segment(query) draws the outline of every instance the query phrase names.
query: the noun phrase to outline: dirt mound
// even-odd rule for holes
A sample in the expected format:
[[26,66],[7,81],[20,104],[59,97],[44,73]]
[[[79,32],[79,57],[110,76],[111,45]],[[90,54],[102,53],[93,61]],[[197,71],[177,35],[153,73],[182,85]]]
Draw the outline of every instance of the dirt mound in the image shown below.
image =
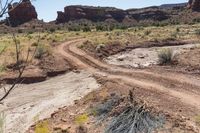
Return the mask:
[[200,48],[196,47],[197,48],[193,47],[195,48],[186,49],[179,54],[175,57],[177,61],[178,65],[183,66],[181,67],[186,67],[186,70],[191,72],[200,73]]
[[[33,62],[32,64],[29,64],[29,66],[27,66],[20,80],[19,79],[19,83],[29,84],[44,81],[49,77],[57,76],[58,75],[63,74],[72,70],[75,69],[74,67],[69,64],[67,60],[66,60],[61,56],[57,54],[53,54],[55,55],[51,55],[43,57],[41,60]],[[9,72],[2,75],[1,74],[0,82],[3,83],[12,84],[16,79],[18,75],[17,72],[18,74],[17,70],[14,69],[16,68],[11,68],[7,71]]]

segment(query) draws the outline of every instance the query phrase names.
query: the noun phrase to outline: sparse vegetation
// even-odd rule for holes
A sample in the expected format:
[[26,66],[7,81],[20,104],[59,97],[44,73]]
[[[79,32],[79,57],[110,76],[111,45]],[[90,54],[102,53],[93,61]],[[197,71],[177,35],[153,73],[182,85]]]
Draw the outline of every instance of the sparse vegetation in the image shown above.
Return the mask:
[[81,125],[87,122],[89,118],[87,114],[83,114],[81,115],[80,115],[75,118],[75,122],[79,125]]
[[166,64],[171,64],[173,60],[173,55],[174,57],[173,52],[171,49],[165,49],[161,50],[158,54],[159,62],[159,64],[163,65]]
[[36,50],[35,56],[34,57],[38,59],[41,59],[43,55],[47,53],[48,52],[46,46],[42,44],[39,44],[38,48]]
[[200,29],[196,29],[195,32],[196,35],[200,35]]
[[38,122],[40,123],[36,124],[35,131],[35,133],[50,133],[49,127],[48,126],[48,122],[46,121],[42,121],[44,122]]
[[0,65],[0,73],[4,72],[6,69],[7,68],[3,65]]
[[83,28],[83,32],[91,32],[91,28],[88,26],[84,26]]
[[54,28],[50,28],[49,32],[50,31],[52,33],[56,31]]
[[195,117],[195,120],[198,125],[200,125],[200,115],[199,115]]
[[145,106],[139,106],[133,107],[129,106],[125,111],[118,116],[113,118],[113,119],[108,127],[105,132],[106,133],[132,133],[147,132],[151,132],[158,128],[162,127],[162,126],[164,123],[164,118],[161,116],[157,117],[151,116],[151,115],[147,110],[146,112]]
[[144,33],[144,35],[148,36],[149,34],[150,36],[151,32],[150,30],[146,30]]
[[0,133],[3,133],[4,132],[5,120],[5,116],[4,112],[0,112]]

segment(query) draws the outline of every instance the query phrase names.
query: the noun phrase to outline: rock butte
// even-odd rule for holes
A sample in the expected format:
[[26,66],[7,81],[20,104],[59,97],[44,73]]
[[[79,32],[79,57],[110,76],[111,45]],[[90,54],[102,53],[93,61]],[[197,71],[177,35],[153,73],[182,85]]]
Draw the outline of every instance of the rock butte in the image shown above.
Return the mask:
[[20,3],[15,3],[11,5],[11,3],[8,7],[9,13],[8,11],[9,16],[9,20],[12,26],[16,26],[20,24],[22,24],[31,20],[36,19],[37,19],[37,13],[34,6],[32,5],[30,0],[22,0],[22,2]]

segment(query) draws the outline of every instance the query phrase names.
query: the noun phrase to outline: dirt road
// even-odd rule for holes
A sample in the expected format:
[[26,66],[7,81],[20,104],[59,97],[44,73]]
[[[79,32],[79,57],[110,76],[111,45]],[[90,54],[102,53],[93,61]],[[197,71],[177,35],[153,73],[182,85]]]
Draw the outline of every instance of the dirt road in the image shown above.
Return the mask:
[[[107,64],[96,59],[85,52],[81,50],[76,46],[80,45],[83,41],[83,38],[78,40],[66,42],[61,45],[58,47],[58,51],[74,65],[81,69],[87,70],[94,74],[98,75],[105,78],[106,79],[118,81],[122,82],[126,84],[132,85],[147,89],[158,91],[166,95],[167,96],[172,97],[170,96],[177,98],[184,106],[186,108],[189,106],[198,111],[195,112],[200,115],[200,77],[195,76],[166,70],[160,69],[162,70],[148,69],[131,69],[123,68]],[[175,104],[173,103],[168,103],[171,104]]]

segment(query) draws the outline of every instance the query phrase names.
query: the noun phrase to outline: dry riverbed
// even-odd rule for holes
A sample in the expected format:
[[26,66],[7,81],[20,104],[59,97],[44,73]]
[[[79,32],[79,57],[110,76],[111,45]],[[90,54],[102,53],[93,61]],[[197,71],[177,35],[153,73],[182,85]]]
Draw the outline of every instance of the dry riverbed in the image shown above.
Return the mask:
[[0,112],[4,112],[5,120],[4,124],[6,133],[22,133],[26,131],[29,127],[37,121],[46,118],[50,117],[51,114],[59,108],[66,106],[72,105],[74,102],[74,100],[80,99],[92,91],[97,90],[100,86],[92,76],[91,74],[85,71],[78,72],[71,72],[64,75],[53,78],[43,82],[33,84],[25,85],[18,85],[15,90],[11,93],[7,99],[5,100],[3,105],[0,105]]
[[164,49],[171,49],[174,55],[175,56],[180,54],[186,50],[191,49],[192,47],[192,49],[200,47],[200,44],[185,44],[187,45],[173,46],[156,47],[146,48],[137,48],[130,51],[127,51],[123,52],[110,56],[106,58],[105,57],[105,61],[109,64],[118,65],[116,66],[133,67],[145,67],[155,65],[159,63],[158,54],[158,53]]

